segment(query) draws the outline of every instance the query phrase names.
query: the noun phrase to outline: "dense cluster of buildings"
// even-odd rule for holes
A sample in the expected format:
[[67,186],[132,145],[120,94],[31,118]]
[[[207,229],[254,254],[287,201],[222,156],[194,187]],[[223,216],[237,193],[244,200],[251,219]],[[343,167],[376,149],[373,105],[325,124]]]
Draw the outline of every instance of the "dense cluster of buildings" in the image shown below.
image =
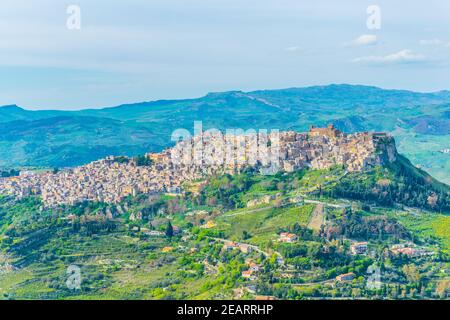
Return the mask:
[[326,128],[311,128],[310,133],[285,132],[281,133],[281,166],[287,172],[296,170],[305,167],[311,167],[315,169],[325,169],[337,164],[342,165],[349,171],[361,171],[373,166],[395,161],[397,152],[393,138],[384,133],[370,133],[366,132],[351,134],[344,134],[331,125]]
[[178,142],[175,146],[160,153],[145,155],[152,160],[152,165],[140,166],[132,158],[122,162],[123,158],[110,157],[82,166],[54,173],[48,172],[42,173],[24,172],[20,176],[0,179],[0,193],[11,194],[21,198],[31,195],[40,195],[45,205],[50,207],[65,204],[71,205],[83,201],[96,201],[110,203],[116,203],[131,195],[157,193],[179,193],[184,182],[199,179],[209,174],[222,172],[239,173],[241,169],[250,166],[258,166],[262,172],[269,170],[292,172],[304,167],[322,169],[337,165],[343,165],[347,171],[360,171],[372,166],[395,160],[396,154],[394,139],[384,133],[368,133],[344,134],[331,125],[326,128],[313,128],[307,133],[300,133],[292,131],[270,133],[266,136],[252,135],[231,136],[219,133],[212,135],[200,135],[188,140]]
[[301,133],[293,131],[262,133],[251,131],[238,136],[225,134],[218,132],[196,136],[192,139],[178,143],[172,150],[177,166],[181,169],[190,168],[194,166],[201,167],[205,173],[212,173],[223,169],[230,173],[234,173],[249,165],[259,165],[264,173],[272,169],[290,172],[306,167],[317,169],[325,169],[338,164],[345,166],[348,171],[360,171],[372,166],[394,161],[397,155],[394,139],[385,133],[371,133],[367,132],[351,134],[346,134],[329,125],[325,128],[318,128],[312,127],[308,133]]
[[110,157],[82,166],[54,173],[49,172],[43,173],[28,172],[17,177],[0,180],[0,192],[4,193],[13,194],[19,198],[35,195],[40,195],[45,205],[50,207],[64,204],[71,205],[84,201],[93,201],[109,203],[118,203],[126,197],[143,193],[148,194],[161,192],[178,193],[182,182],[192,177],[187,175],[181,176],[174,174],[169,162],[162,163],[149,166],[139,166],[131,159],[120,163],[116,157]]

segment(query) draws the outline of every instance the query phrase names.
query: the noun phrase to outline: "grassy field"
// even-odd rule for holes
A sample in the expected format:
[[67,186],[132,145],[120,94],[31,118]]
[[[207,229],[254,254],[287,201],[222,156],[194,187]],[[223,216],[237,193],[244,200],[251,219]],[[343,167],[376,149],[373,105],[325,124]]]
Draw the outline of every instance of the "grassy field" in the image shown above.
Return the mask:
[[412,231],[422,236],[427,237],[434,237],[438,239],[442,244],[444,252],[450,253],[450,216],[446,215],[423,212],[417,213],[412,213],[398,212],[393,215],[403,224],[403,225]]
[[217,230],[223,231],[227,237],[233,240],[240,241],[244,240],[243,236],[245,230],[250,238],[248,242],[258,244],[263,244],[270,240],[276,239],[278,230],[291,226],[297,223],[301,225],[306,226],[309,221],[315,205],[308,204],[301,206],[295,206],[278,209],[270,208],[248,209],[244,209],[222,216],[217,219]]

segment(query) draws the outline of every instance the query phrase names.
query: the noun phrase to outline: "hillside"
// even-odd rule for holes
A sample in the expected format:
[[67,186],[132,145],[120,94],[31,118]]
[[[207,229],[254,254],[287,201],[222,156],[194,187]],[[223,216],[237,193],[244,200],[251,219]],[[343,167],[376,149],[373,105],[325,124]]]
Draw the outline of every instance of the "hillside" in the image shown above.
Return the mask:
[[433,178],[425,172],[413,166],[408,159],[399,155],[397,161],[384,167],[379,167],[372,171],[361,174],[356,173],[350,174],[344,177],[335,185],[321,189],[322,194],[326,194],[335,197],[341,197],[359,200],[370,203],[371,202],[384,206],[389,206],[402,205],[410,207],[415,207],[449,213],[450,211],[450,187],[440,182]]
[[[171,145],[170,138],[172,131],[178,128],[185,128],[192,131],[194,121],[203,121],[204,128],[256,128],[305,131],[312,125],[322,126],[332,122],[338,128],[346,132],[367,131],[386,131],[392,133],[398,142],[399,150],[418,165],[442,181],[449,182],[450,164],[449,155],[438,152],[448,147],[450,103],[450,93],[446,91],[433,93],[420,93],[397,90],[385,90],[373,87],[344,85],[326,86],[245,92],[238,91],[219,93],[212,93],[198,99],[146,102],[96,110],[68,111],[26,111],[16,106],[0,107],[0,121],[5,129],[0,132],[0,167],[27,166],[64,167],[82,164],[110,155],[134,155],[152,151],[159,151]],[[43,134],[44,129],[52,134]],[[12,127],[14,134],[9,133]]]
[[[412,209],[407,199],[422,198],[428,193],[449,192],[448,186],[440,184],[400,158],[394,165],[346,178],[339,167],[323,170],[304,170],[265,177],[249,169],[240,175],[211,176],[207,180],[185,185],[187,193],[179,196],[167,195],[129,197],[117,205],[87,202],[55,209],[43,209],[40,199],[33,197],[17,201],[9,197],[0,197],[0,294],[6,299],[246,299],[262,295],[285,299],[355,298],[360,299],[444,299],[449,297],[450,212],[438,213],[450,200],[438,201],[440,207],[432,208],[427,201],[416,203],[418,207]],[[347,183],[352,180],[362,194],[371,192],[373,185],[359,183],[376,176],[377,181],[390,179],[390,185],[417,182],[400,190],[394,204],[386,201],[390,196],[361,199]],[[382,284],[378,289],[370,287],[370,267],[375,263],[381,266]],[[81,278],[80,289],[74,289],[69,286],[68,266],[79,267]],[[355,254],[354,246],[362,241],[367,244]],[[352,274],[352,280],[340,280],[339,274]],[[429,182],[428,187],[416,189],[424,180]],[[339,190],[340,196],[335,193],[326,194],[326,190]]]
[[3,123],[0,128],[0,166],[5,167],[11,166],[16,167],[24,165],[46,167],[67,167],[82,164],[102,158],[108,155],[133,155],[142,154],[151,149],[163,144],[163,138],[156,135],[149,129],[138,124],[124,125],[121,121],[108,118],[102,118],[90,116],[75,116],[65,115],[29,121],[19,120]]

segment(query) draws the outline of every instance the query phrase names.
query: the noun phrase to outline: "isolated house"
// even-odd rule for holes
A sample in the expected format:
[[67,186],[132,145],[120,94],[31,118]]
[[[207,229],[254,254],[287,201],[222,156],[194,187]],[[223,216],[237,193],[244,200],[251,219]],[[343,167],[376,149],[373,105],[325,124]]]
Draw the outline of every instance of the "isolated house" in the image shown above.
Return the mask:
[[253,275],[253,271],[249,270],[245,270],[247,271],[243,271],[241,275],[243,276],[241,277],[252,280],[256,278]]
[[336,277],[336,280],[340,282],[344,282],[351,281],[354,279],[355,279],[356,275],[355,274],[351,272],[351,273],[342,274]]
[[290,233],[282,232],[284,233],[280,233],[279,238],[279,240],[280,242],[291,243],[295,242],[298,238],[297,235]]
[[366,242],[360,242],[356,243],[351,246],[351,250],[352,254],[356,255],[357,254],[362,254],[366,253],[368,247],[368,243]]

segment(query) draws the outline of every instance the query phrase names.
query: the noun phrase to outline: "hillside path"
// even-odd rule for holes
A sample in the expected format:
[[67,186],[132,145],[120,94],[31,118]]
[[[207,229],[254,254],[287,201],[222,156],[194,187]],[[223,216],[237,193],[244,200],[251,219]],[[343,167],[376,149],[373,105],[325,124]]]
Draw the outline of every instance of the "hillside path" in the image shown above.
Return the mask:
[[321,227],[325,222],[324,208],[324,204],[320,203],[318,203],[315,208],[313,212],[310,220],[307,227],[315,231],[320,231]]

